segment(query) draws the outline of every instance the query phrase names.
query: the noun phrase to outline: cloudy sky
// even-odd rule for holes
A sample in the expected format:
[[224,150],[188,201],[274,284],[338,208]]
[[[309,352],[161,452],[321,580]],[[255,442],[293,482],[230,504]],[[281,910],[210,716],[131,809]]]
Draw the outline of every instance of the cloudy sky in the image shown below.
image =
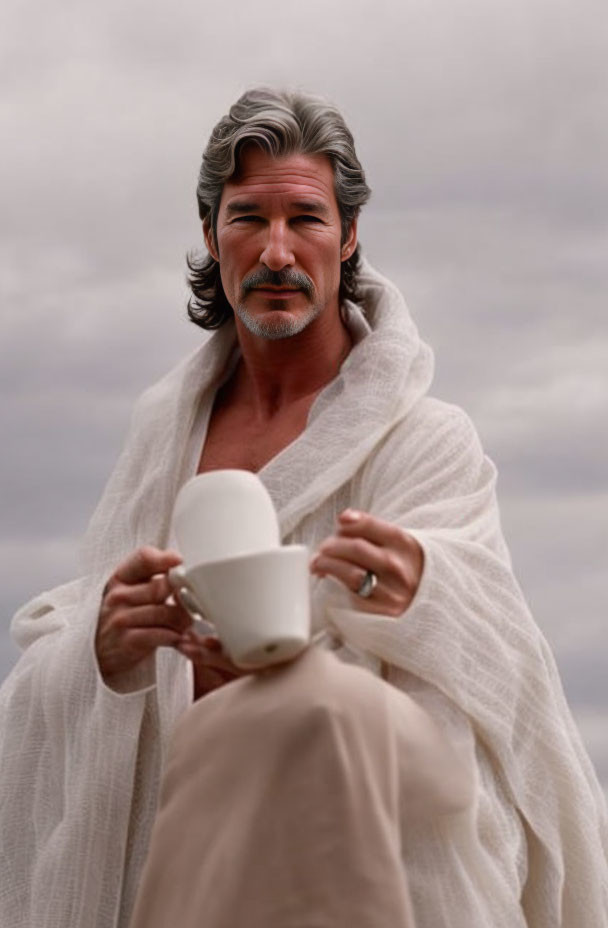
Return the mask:
[[301,87],[327,96],[344,109],[374,192],[359,229],[364,249],[376,265],[401,286],[424,336],[437,351],[436,394],[468,409],[499,469],[503,522],[521,584],[557,656],[570,702],[603,782],[608,785],[607,555],[608,551],[608,329],[606,309],[608,236],[608,12],[604,0],[326,0],[164,4],[9,0],[0,27],[2,168],[0,239],[2,307],[1,376],[5,394],[1,412],[2,457],[0,678],[16,659],[7,628],[14,609],[34,593],[74,576],[78,541],[122,443],[134,397],[201,339],[185,316],[184,253],[201,242],[193,192],[202,148],[213,125],[243,89],[257,83]]

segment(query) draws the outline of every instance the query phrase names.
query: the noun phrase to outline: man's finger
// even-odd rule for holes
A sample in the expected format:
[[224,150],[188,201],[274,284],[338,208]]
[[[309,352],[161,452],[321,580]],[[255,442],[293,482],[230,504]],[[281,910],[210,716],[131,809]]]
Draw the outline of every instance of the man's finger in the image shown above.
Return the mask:
[[106,605],[110,608],[114,608],[127,605],[132,606],[151,604],[163,604],[173,592],[166,574],[158,574],[146,583],[129,584],[119,581],[112,585],[106,595]]
[[126,629],[142,629],[158,627],[164,627],[169,630],[176,631],[180,633],[186,630],[192,622],[191,618],[181,607],[168,605],[158,605],[148,604],[125,609],[113,619],[114,626]]
[[311,569],[321,576],[328,576],[340,583],[349,591],[353,607],[358,611],[394,617],[401,614],[407,604],[396,598],[394,592],[384,584],[379,582],[370,596],[365,598],[358,595],[358,591],[365,577],[365,570],[355,567],[348,562],[335,559],[319,557],[317,566]]
[[209,670],[223,674],[231,678],[235,678],[243,675],[245,671],[234,664],[227,655],[222,652],[211,651],[207,649],[199,643],[195,643],[191,640],[182,636],[175,646],[178,651],[188,658],[201,670]]
[[318,555],[313,561],[313,565],[316,565],[318,558],[330,558],[348,562],[353,565],[361,571],[371,570],[379,574],[387,569],[385,550],[361,537],[350,538],[338,536],[333,536],[324,541],[319,548]]
[[216,636],[207,635],[202,638],[202,642],[205,647],[208,651],[215,652],[223,652],[223,646],[220,639]]
[[127,584],[135,584],[148,581],[156,574],[164,573],[172,567],[181,563],[181,556],[175,551],[166,551],[150,546],[146,546],[137,550],[123,561],[116,570],[113,578]]
[[347,509],[339,515],[338,533],[343,536],[350,537],[362,537],[374,544],[384,547],[394,547],[405,550],[415,543],[413,538],[399,526],[358,510]]
[[136,652],[144,656],[157,648],[162,646],[175,647],[179,641],[179,632],[165,627],[140,627],[129,629],[126,633],[125,648],[132,652]]
[[191,653],[195,653],[201,661],[210,666],[216,666],[226,668],[236,668],[230,659],[224,649],[219,638],[215,636],[201,636],[191,629],[187,629],[182,635],[180,643],[189,648]]
[[328,556],[321,554],[314,559],[311,569],[313,573],[323,576],[330,576],[344,584],[350,591],[355,592],[359,589],[365,577],[367,568],[360,566],[345,560]]

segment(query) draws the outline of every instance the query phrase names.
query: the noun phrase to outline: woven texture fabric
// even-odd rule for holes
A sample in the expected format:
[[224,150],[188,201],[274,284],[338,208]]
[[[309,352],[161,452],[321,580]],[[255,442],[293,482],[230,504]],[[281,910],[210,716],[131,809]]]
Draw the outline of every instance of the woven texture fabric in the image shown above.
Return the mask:
[[[412,831],[403,851],[418,927],[603,928],[608,924],[606,805],[566,705],[552,656],[531,617],[512,574],[495,504],[495,468],[484,456],[471,423],[460,409],[426,397],[432,376],[432,355],[420,339],[396,288],[366,265],[363,270],[363,315],[352,305],[346,312],[356,343],[337,378],[316,398],[306,431],[259,472],[277,507],[284,542],[316,545],[334,530],[337,514],[349,504],[397,523],[416,535],[426,554],[423,580],[413,603],[400,619],[365,614],[329,580],[313,581],[314,620],[342,657],[377,669],[385,661],[390,682],[410,692],[455,738],[468,739],[477,759],[479,794],[468,842],[453,843],[434,830]],[[226,326],[141,398],[135,409],[129,437],[85,538],[83,579],[38,596],[14,617],[12,631],[24,654],[1,689],[0,924],[5,928],[126,928],[155,812],[166,746],[177,719],[191,702],[191,678],[187,662],[173,650],[162,649],[112,690],[100,678],[92,649],[101,589],[119,560],[140,544],[167,545],[174,496],[190,472],[186,450],[196,416],[208,409],[235,344],[234,326]]]

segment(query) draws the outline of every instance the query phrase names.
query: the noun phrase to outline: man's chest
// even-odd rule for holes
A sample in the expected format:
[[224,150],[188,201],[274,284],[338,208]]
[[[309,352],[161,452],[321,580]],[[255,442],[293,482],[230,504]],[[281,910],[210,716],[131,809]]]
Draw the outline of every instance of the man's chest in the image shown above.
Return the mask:
[[225,468],[236,468],[256,472],[296,439],[305,428],[311,401],[307,401],[273,417],[271,421],[261,423],[253,420],[248,411],[234,408],[216,408],[212,413],[198,467],[198,473]]

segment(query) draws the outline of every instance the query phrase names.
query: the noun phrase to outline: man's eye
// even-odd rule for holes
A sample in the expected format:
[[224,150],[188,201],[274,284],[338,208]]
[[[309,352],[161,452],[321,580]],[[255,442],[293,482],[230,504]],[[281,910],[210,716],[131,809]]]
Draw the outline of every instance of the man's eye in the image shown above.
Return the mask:
[[319,223],[323,221],[319,217],[311,215],[304,215],[296,217],[296,221],[304,222],[309,223]]
[[252,222],[261,221],[259,216],[252,215],[246,215],[240,216],[235,218],[232,222]]

